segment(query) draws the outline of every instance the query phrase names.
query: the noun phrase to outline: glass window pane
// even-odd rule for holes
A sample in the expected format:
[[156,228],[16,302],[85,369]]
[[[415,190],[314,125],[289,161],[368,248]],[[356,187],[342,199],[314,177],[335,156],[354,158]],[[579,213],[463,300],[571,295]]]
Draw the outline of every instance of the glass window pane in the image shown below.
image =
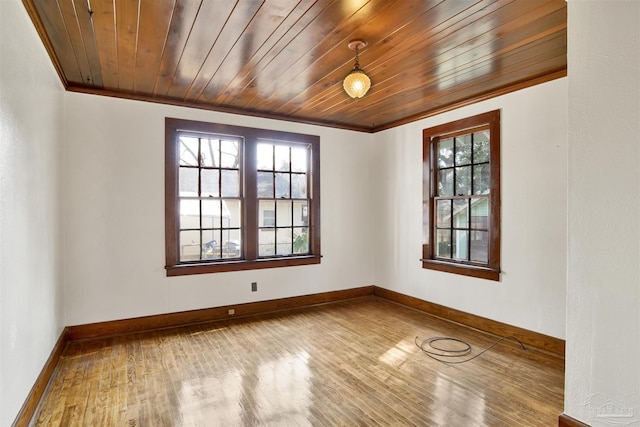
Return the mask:
[[293,205],[291,201],[277,201],[276,205],[276,209],[277,227],[290,227],[293,225],[292,220],[292,209]]
[[438,142],[438,168],[453,167],[453,138],[448,138],[442,140]]
[[180,200],[180,229],[196,229],[200,228],[200,204],[199,200]]
[[488,232],[484,231],[471,231],[470,254],[470,260],[476,262],[480,262],[486,264],[488,263]]
[[456,189],[455,191],[457,196],[464,196],[471,195],[471,172],[472,166],[467,166],[463,167],[456,167]]
[[292,228],[278,228],[276,231],[277,244],[276,255],[288,255],[292,253]]
[[291,170],[294,172],[307,172],[307,148],[305,147],[293,146],[295,147],[291,147]]
[[198,196],[198,168],[191,168],[179,167],[179,196],[182,197]]
[[221,204],[220,200],[202,200],[202,228],[221,228],[222,221],[221,220],[224,214],[221,210]]
[[219,139],[201,139],[201,166],[206,167],[219,167]]
[[454,199],[453,202],[454,215],[453,224],[453,228],[469,228],[469,208],[468,210],[469,203],[469,199]]
[[191,137],[185,136],[180,136],[180,165],[198,166],[198,138]]
[[286,173],[275,173],[275,198],[290,198],[290,174]]
[[451,200],[437,200],[437,211],[436,226],[439,228],[451,228]]
[[221,197],[237,197],[240,195],[239,172],[238,170],[221,170]]
[[275,202],[271,200],[266,201],[262,199],[259,203],[259,227],[275,227],[275,219],[276,215],[275,210]]
[[223,140],[220,142],[221,152],[221,156],[220,163],[221,167],[226,168],[232,168],[237,169],[239,166],[239,158],[238,141],[234,140]]
[[293,201],[293,226],[306,226],[309,224],[308,209],[308,201]]
[[451,258],[451,230],[447,230],[437,229],[436,232],[436,240],[435,255],[438,257]]
[[262,143],[258,144],[257,151],[257,168],[260,170],[273,170],[273,144],[266,144]]
[[453,169],[449,169],[445,170],[439,170],[438,195],[446,197],[454,195],[453,188]]
[[259,229],[259,241],[258,243],[259,247],[259,256],[268,256],[275,255],[275,229]]
[[484,164],[482,165],[478,165],[473,167],[473,182],[474,194],[489,194],[490,190],[490,164]]
[[220,230],[203,230],[202,235],[203,244],[202,245],[202,259],[217,259],[221,258],[221,245],[219,244],[220,234]]
[[241,219],[242,215],[241,208],[241,201],[236,199],[228,199],[222,201],[223,215],[224,213],[222,228],[241,228]]
[[452,257],[456,259],[464,260],[468,260],[468,236],[469,232],[465,230],[453,230]]
[[455,138],[455,162],[456,166],[466,165],[471,163],[471,147],[472,149],[471,140],[471,134],[468,134]]
[[288,146],[276,145],[275,148],[275,166],[277,171],[290,171],[290,156],[289,152],[290,148]]
[[488,130],[484,131],[477,132],[473,134],[473,149],[474,163],[481,163],[490,161],[490,134]]
[[201,254],[200,237],[200,231],[198,230],[196,231],[181,231],[179,241],[180,261],[191,261],[200,259]]
[[222,245],[222,258],[238,258],[241,256],[240,237],[240,230],[227,230],[223,229],[221,232],[223,242]]
[[219,197],[219,169],[201,169],[201,197]]
[[307,197],[307,176],[304,174],[291,174],[291,198],[296,198],[301,199]]
[[308,228],[304,227],[299,228],[293,228],[293,252],[297,254],[304,254],[309,252],[308,232]]
[[273,172],[258,172],[257,177],[257,198],[274,198],[273,183]]
[[488,225],[489,206],[487,198],[471,198],[471,229],[482,230],[488,230]]

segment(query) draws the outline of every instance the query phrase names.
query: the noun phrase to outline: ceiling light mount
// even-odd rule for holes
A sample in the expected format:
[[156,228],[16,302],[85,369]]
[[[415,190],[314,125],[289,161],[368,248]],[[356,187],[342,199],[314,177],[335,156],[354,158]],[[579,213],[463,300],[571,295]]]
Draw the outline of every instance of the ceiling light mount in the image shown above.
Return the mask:
[[343,87],[346,93],[352,98],[362,98],[368,91],[371,85],[371,81],[368,75],[360,68],[358,55],[360,50],[367,46],[367,42],[362,40],[357,39],[349,42],[348,47],[355,51],[355,62],[354,67],[345,77],[343,81]]

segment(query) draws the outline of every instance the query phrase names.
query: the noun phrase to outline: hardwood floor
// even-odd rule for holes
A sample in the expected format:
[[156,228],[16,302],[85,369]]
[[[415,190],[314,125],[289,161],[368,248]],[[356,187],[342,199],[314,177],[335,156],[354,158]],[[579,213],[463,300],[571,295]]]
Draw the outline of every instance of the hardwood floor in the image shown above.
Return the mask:
[[373,296],[285,312],[117,337],[71,342],[66,348],[33,423],[39,426],[309,426],[519,426],[556,426],[563,408],[564,368],[562,359],[534,350],[523,350],[515,343],[503,341],[487,353],[467,363],[447,365],[431,359],[414,344],[415,337],[450,336],[466,340],[473,345],[473,355],[492,344],[497,338],[428,315],[377,297]]

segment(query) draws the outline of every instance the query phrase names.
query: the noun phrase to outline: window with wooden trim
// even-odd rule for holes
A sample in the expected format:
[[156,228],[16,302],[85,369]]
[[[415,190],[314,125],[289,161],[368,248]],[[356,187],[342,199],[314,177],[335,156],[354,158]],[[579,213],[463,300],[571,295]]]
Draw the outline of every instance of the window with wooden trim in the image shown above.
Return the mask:
[[166,264],[167,276],[311,264],[320,263],[319,137],[308,135],[167,118],[165,122],[165,204]]
[[500,275],[500,110],[490,112],[423,130],[424,179],[423,184],[423,268],[431,269],[499,281]]

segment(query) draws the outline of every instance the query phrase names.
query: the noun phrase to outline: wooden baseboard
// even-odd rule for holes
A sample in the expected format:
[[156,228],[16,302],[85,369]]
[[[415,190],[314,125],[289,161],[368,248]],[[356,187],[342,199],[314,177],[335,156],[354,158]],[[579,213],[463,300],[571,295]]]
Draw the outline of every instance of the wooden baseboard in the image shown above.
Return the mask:
[[485,332],[498,336],[511,336],[515,337],[526,345],[552,354],[564,358],[565,356],[565,341],[560,339],[524,329],[450,308],[409,296],[393,291],[375,286],[374,291],[375,295],[430,314],[454,322]]
[[[358,288],[272,300],[240,304],[211,308],[147,316],[141,317],[73,326],[68,327],[69,340],[76,340],[103,337],[183,326],[267,313],[288,310],[372,295],[375,290],[372,286]],[[234,310],[234,314],[230,315],[228,310]]]
[[14,427],[19,427],[28,426],[36,411],[40,401],[53,374],[59,362],[59,360],[69,340],[68,335],[68,329],[65,327],[53,348],[41,371],[21,408],[16,417],[12,425]]
[[573,418],[563,413],[559,417],[559,422],[558,426],[561,427],[590,427],[589,425]]

